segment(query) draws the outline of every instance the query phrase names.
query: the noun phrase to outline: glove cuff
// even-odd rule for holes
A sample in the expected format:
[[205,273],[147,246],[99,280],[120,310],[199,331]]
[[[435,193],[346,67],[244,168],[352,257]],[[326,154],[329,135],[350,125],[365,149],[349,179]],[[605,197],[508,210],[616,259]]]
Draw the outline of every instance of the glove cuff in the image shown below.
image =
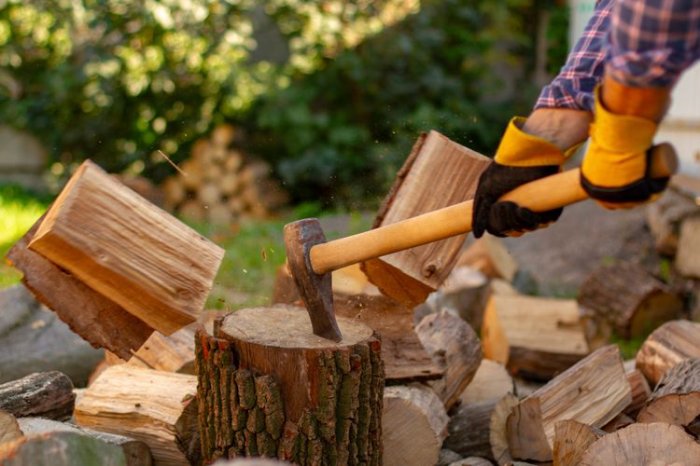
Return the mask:
[[562,151],[555,145],[537,136],[526,133],[521,129],[526,119],[522,117],[514,117],[509,123],[494,157],[494,161],[502,165],[518,167],[528,167],[550,165],[554,165],[558,166],[564,163],[565,157]]
[[596,145],[607,152],[625,154],[635,154],[644,153],[651,145],[658,126],[654,121],[637,116],[616,114],[609,111],[604,105],[601,99],[601,88],[597,87],[595,93],[595,119],[589,130],[590,137]]

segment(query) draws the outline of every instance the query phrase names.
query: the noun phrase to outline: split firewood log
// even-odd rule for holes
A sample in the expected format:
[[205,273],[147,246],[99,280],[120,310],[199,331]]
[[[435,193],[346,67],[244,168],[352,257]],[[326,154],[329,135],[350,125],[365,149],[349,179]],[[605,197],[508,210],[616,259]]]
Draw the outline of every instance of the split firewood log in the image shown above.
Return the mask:
[[[700,359],[696,358],[682,361],[667,372],[653,391],[647,403],[641,410],[637,418],[638,422],[645,423],[662,422],[677,425],[687,429],[697,429],[700,418]],[[697,436],[700,432],[692,432]]]
[[126,466],[151,466],[153,462],[152,456],[149,448],[144,442],[128,437],[121,435],[112,434],[91,429],[79,427],[75,425],[37,417],[28,417],[18,419],[18,425],[24,435],[31,436],[42,434],[49,434],[57,432],[70,432],[94,438],[118,447],[123,451]]
[[56,432],[31,436],[23,436],[13,441],[0,444],[0,465],[5,466],[74,466],[78,464],[97,466],[124,466],[126,462],[123,452],[119,447],[95,438],[72,432]]
[[673,257],[676,253],[678,245],[680,225],[685,218],[694,214],[700,213],[700,208],[691,197],[679,193],[674,189],[668,189],[659,200],[650,204],[647,208],[647,224],[651,233],[655,240],[655,246],[657,251],[662,254]]
[[507,282],[512,283],[519,267],[515,259],[508,251],[500,238],[487,234],[480,238],[467,247],[457,261],[457,266],[468,266],[480,271],[488,277],[502,279]]
[[700,445],[678,426],[661,423],[642,424],[638,423],[604,436],[590,445],[581,457],[580,466],[597,466],[604,465],[608,466],[649,465],[700,465]]
[[145,443],[150,449],[156,464],[169,465],[185,465],[200,463],[200,449],[199,430],[197,426],[197,379],[194,375],[177,374],[140,368],[122,364],[107,368],[84,392],[76,404],[74,418],[79,426],[134,438]]
[[408,386],[397,386],[387,387],[384,392],[384,402],[382,418],[383,444],[383,464],[389,466],[420,466],[430,464],[436,464],[440,453],[441,447],[447,433],[448,417],[440,399],[430,388],[416,384]]
[[645,335],[665,322],[679,317],[683,310],[683,303],[680,297],[661,281],[654,277],[639,264],[626,262],[597,268],[581,286],[578,298],[579,305],[595,314],[600,325],[610,325],[619,336],[626,339],[637,338]]
[[511,373],[539,380],[547,380],[570,367],[588,354],[588,346],[580,323],[577,302],[570,300],[521,296],[492,295],[489,301],[481,332],[484,357],[505,365]]
[[513,380],[504,366],[494,361],[483,358],[471,382],[462,393],[460,396],[460,404],[467,405],[492,400],[499,400],[508,393],[515,393]]
[[700,216],[696,215],[685,219],[682,223],[679,237],[677,251],[674,264],[675,268],[682,276],[696,279],[700,278],[700,257],[698,256],[700,248]]
[[574,420],[562,420],[555,423],[555,433],[552,456],[553,458],[553,466],[571,466],[580,464],[581,458],[589,446],[607,433],[602,430]]
[[415,329],[417,335],[424,347],[439,367],[444,368],[445,374],[440,380],[427,382],[443,402],[448,412],[458,401],[461,394],[472,380],[482,359],[481,344],[474,330],[463,320],[445,310],[438,313],[427,315]]
[[651,394],[650,386],[641,371],[635,369],[627,372],[627,377],[631,390],[632,401],[629,406],[625,409],[624,414],[626,414],[633,418],[636,418],[639,411],[647,402]]
[[23,378],[0,385],[0,409],[5,411],[17,417],[30,416],[39,416],[61,420],[69,419],[73,412],[75,397],[71,380],[63,373],[55,371],[30,374]]
[[0,444],[11,441],[21,437],[23,433],[15,416],[8,412],[4,411],[0,411]]
[[360,462],[375,466],[381,462],[381,431],[382,393],[384,382],[379,340],[373,330],[359,321],[337,317],[344,340],[337,343],[314,335],[307,311],[290,306],[276,306],[266,308],[242,309],[223,317],[214,327],[215,337],[198,330],[196,342],[196,369],[199,382],[199,422],[202,434],[202,454],[205,461],[228,456],[258,456],[275,457],[296,463],[332,461],[341,464]]
[[683,360],[700,357],[700,323],[691,322],[686,320],[677,320],[666,323],[654,331],[643,343],[636,356],[636,367],[641,371],[651,384],[657,384],[668,370]]
[[493,459],[490,436],[491,430],[491,418],[499,399],[490,399],[472,403],[459,405],[451,416],[448,425],[448,435],[443,446],[463,456],[478,456]]
[[437,312],[443,309],[448,309],[458,315],[474,329],[480,329],[483,322],[483,317],[488,299],[491,292],[488,279],[483,273],[466,266],[454,268],[441,287],[435,292],[431,294],[425,304],[429,305],[431,312]]
[[508,418],[519,402],[518,398],[512,394],[508,394],[497,402],[492,411],[489,426],[489,440],[493,458],[499,466],[511,464],[513,459],[510,453],[507,438],[507,429],[506,427]]
[[635,423],[635,420],[626,414],[624,413],[620,413],[614,418],[602,427],[602,430],[607,433],[615,432],[616,431]]

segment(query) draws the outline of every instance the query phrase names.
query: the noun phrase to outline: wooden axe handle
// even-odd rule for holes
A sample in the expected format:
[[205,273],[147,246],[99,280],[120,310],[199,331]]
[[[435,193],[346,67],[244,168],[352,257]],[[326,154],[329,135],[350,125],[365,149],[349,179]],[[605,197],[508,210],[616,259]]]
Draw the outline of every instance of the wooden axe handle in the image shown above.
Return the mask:
[[[469,200],[464,202],[351,236],[331,241],[313,246],[310,251],[310,261],[314,272],[320,275],[346,266],[468,232],[472,230],[472,215],[473,201]],[[587,199],[587,195],[580,184],[580,169],[576,168],[525,184],[501,197],[501,200],[509,200],[535,211],[545,211],[569,205]],[[670,177],[676,170],[677,158],[672,146],[667,143],[654,147],[651,173],[654,178]]]

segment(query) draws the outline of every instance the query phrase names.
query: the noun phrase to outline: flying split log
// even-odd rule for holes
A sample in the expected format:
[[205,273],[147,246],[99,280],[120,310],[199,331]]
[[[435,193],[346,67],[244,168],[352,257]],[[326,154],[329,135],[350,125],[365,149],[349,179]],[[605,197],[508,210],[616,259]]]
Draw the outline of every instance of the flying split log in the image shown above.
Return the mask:
[[615,432],[604,436],[591,444],[581,456],[579,464],[583,466],[593,466],[664,465],[681,465],[696,466],[700,464],[700,444],[678,426],[662,423],[643,424],[637,423]]
[[482,359],[481,343],[473,329],[462,319],[445,310],[426,316],[420,323],[415,330],[423,346],[433,358],[437,365],[445,370],[443,378],[428,383],[445,405],[445,409],[449,411],[458,401],[461,394],[473,379]]
[[678,318],[683,310],[683,303],[680,297],[664,283],[652,275],[639,264],[623,262],[612,265],[600,267],[593,272],[582,285],[579,292],[578,301],[581,306],[594,314],[599,325],[610,325],[617,335],[625,339],[639,338],[649,334],[653,330],[668,321]]
[[558,421],[571,419],[596,427],[602,427],[623,411],[631,402],[631,389],[625,374],[618,347],[610,345],[597,350],[532,394],[513,408],[506,421],[506,435],[509,452],[513,459],[543,461],[551,461],[553,443],[555,435],[555,426]]
[[197,424],[197,379],[194,375],[176,374],[140,368],[122,364],[107,368],[84,392],[77,402],[75,409],[75,421],[79,426],[134,438],[143,442],[150,448],[155,463],[159,465],[185,465],[200,463],[199,432]]
[[[480,174],[491,163],[489,159],[454,142],[435,130],[420,136],[399,172],[377,215],[373,226],[377,228],[458,203],[473,198]],[[457,236],[364,262],[362,266],[370,281],[378,287],[384,294],[413,307],[423,302],[429,294],[439,288],[456,263],[467,234]]]
[[643,423],[662,422],[680,426],[692,433],[697,437],[700,433],[700,359],[695,358],[682,361],[667,372],[656,387],[647,403],[638,414],[637,421]]
[[33,436],[41,434],[50,434],[60,432],[70,432],[94,438],[118,447],[123,451],[126,466],[151,466],[153,462],[152,456],[149,448],[144,442],[125,436],[107,433],[85,428],[82,428],[72,424],[64,423],[42,418],[34,417],[18,418],[18,425],[22,433],[26,436]]
[[43,216],[30,229],[8,252],[7,257],[11,264],[23,274],[22,282],[33,293],[37,300],[51,310],[76,333],[96,348],[104,348],[116,354],[121,358],[127,360],[143,344],[153,331],[151,327],[140,319],[125,311],[122,307],[91,288],[67,271],[28,248],[44,218]]
[[178,220],[148,202],[110,176],[92,162],[86,161],[78,168],[45,216],[29,245],[29,249],[38,253],[65,270],[94,290],[125,309],[153,328],[168,335],[195,321],[203,307],[222,259],[224,251]]
[[381,419],[384,379],[379,340],[373,330],[359,321],[341,317],[337,319],[344,340],[337,343],[314,335],[308,315],[304,309],[291,306],[277,306],[266,308],[242,309],[222,318],[214,326],[214,338],[200,329],[196,338],[196,369],[199,382],[198,392],[200,401],[199,418],[203,459],[208,462],[222,457],[255,456],[273,457],[299,464],[358,464],[377,465],[381,463]]
[[383,399],[382,429],[383,433],[383,464],[387,466],[419,466],[436,464],[438,459],[443,442],[447,434],[448,417],[440,399],[430,388],[417,384],[413,384],[409,386],[392,386],[385,389]]
[[511,373],[537,380],[548,380],[570,367],[589,353],[588,347],[579,318],[577,303],[572,300],[519,296],[492,295],[487,307],[481,332],[484,357],[498,362],[506,366]]
[[0,466],[74,466],[78,464],[96,466],[123,466],[127,464],[123,452],[119,447],[95,438],[72,432],[57,432],[30,436],[24,436],[10,442],[0,444]]
[[668,370],[685,359],[700,358],[700,323],[691,322],[686,320],[677,320],[666,323],[654,331],[643,343],[636,356],[636,366],[645,376],[652,386],[657,384]]
[[605,435],[605,431],[574,420],[564,420],[556,422],[552,458],[553,456],[553,466],[571,466],[580,464],[581,458],[590,445]]
[[20,379],[0,385],[0,409],[5,411],[17,417],[32,416],[39,416],[61,420],[67,420],[72,416],[75,400],[72,381],[64,374],[57,371],[34,373]]

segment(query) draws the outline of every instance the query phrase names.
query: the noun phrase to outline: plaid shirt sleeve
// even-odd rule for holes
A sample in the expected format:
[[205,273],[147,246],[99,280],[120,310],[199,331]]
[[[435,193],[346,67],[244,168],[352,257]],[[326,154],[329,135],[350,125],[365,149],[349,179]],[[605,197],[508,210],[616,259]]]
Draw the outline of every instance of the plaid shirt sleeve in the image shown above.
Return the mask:
[[596,3],[594,14],[589,21],[583,33],[568,56],[567,60],[560,72],[552,82],[543,88],[534,108],[562,108],[593,111],[594,103],[593,91],[602,78],[606,56],[606,37],[610,26],[611,12],[615,0],[601,0]]

